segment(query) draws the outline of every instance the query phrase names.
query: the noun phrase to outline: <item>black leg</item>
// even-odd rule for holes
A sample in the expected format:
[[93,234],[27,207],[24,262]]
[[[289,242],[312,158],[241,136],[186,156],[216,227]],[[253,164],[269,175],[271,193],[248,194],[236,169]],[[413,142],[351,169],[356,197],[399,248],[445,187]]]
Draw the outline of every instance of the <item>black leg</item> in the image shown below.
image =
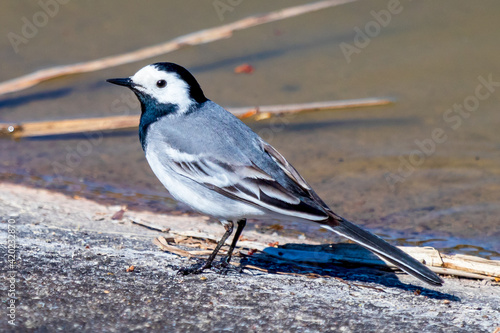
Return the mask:
[[[208,259],[201,265],[197,264],[187,267],[181,268],[178,272],[178,274],[184,275],[201,273],[203,270],[211,267],[212,263],[220,249],[225,243],[228,237],[232,234],[234,225],[232,221],[227,221],[223,224],[226,231],[219,242],[214,250],[210,255]],[[240,221],[238,221],[238,231],[240,228]],[[234,243],[234,238],[233,241]]]
[[224,268],[228,266],[232,256],[232,254],[241,234],[243,230],[246,225],[246,219],[242,219],[237,221],[237,229],[234,236],[231,244],[226,256],[222,259],[219,265]]
[[226,256],[227,260],[228,264],[229,263],[232,255],[232,253],[240,237],[242,232],[246,225],[246,219],[242,219],[242,220],[237,221],[237,229],[235,233],[234,237],[231,244]]

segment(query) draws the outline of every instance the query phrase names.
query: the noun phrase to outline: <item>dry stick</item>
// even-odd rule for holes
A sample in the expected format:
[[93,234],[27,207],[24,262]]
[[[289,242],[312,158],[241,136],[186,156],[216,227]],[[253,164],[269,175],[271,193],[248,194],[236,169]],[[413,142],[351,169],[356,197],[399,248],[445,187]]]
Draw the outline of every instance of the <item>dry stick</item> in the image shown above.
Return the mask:
[[[131,115],[127,116],[119,116],[79,119],[75,119],[52,121],[30,122],[19,124],[14,124],[0,123],[0,136],[9,136],[15,139],[27,137],[68,134],[75,133],[110,130],[120,130],[136,128],[139,122],[139,115]],[[361,99],[308,103],[303,104],[281,105],[255,107],[229,108],[228,110],[240,118],[245,118],[259,114],[275,114],[292,113],[325,109],[335,109],[386,105],[392,103],[391,100],[379,98],[367,98]]]
[[317,102],[298,104],[275,105],[250,108],[251,107],[233,108],[228,108],[229,111],[238,117],[243,118],[249,117],[261,113],[279,114],[292,113],[330,109],[340,109],[362,107],[387,105],[395,102],[393,100],[384,98],[363,98],[357,99],[331,101]]
[[131,223],[134,224],[139,225],[148,229],[157,231],[164,232],[166,233],[170,231],[170,228],[164,228],[164,227],[152,224],[142,221],[136,221],[132,220]]
[[237,21],[233,23],[199,31],[175,38],[171,41],[119,55],[102,58],[96,60],[68,65],[58,66],[33,72],[33,73],[0,83],[0,95],[25,89],[47,80],[66,75],[89,72],[95,71],[134,62],[167,53],[177,50],[184,46],[203,44],[222,39],[231,37],[233,32],[262,24],[280,20],[323,9],[339,5],[356,1],[357,0],[327,0],[308,4],[291,7],[260,15],[251,16]]
[[174,246],[170,245],[165,241],[163,237],[159,237],[153,240],[153,244],[154,244],[161,248],[162,250],[174,253],[184,257],[188,257],[190,258],[194,256],[203,255],[208,255],[212,253],[212,251],[205,251],[207,250],[199,251],[186,251],[178,248]]
[[[219,241],[220,237],[202,232],[198,232],[190,230],[188,231],[179,231],[169,230],[169,234],[200,239],[210,241],[216,244]],[[261,243],[253,241],[243,240],[238,241],[238,248],[257,249],[255,250],[263,251],[268,245]],[[230,245],[232,241],[227,240],[225,245]]]

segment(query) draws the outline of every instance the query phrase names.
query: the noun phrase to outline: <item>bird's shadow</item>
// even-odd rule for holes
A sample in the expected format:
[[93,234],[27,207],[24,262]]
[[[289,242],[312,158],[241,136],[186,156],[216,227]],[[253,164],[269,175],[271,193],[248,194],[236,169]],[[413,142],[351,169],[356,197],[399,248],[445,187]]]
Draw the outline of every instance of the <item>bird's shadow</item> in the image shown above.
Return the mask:
[[[272,274],[294,274],[312,277],[331,277],[340,279],[349,284],[357,282],[378,284],[385,287],[399,289],[412,292],[416,295],[426,296],[433,299],[446,300],[457,302],[461,301],[459,297],[433,289],[411,284],[402,283],[394,272],[388,268],[384,269],[384,262],[380,259],[380,266],[373,267],[365,265],[342,262],[317,263],[283,260],[267,254],[266,249],[262,252],[255,253],[251,256],[245,256],[240,263],[241,267],[252,266],[259,268]],[[293,244],[294,247],[299,246],[304,246],[310,251],[317,251],[314,255],[321,255],[324,251],[325,245]],[[376,257],[371,252],[355,244],[347,244],[359,247],[358,251],[366,251],[366,257]],[[282,247],[278,247],[285,249],[287,245]],[[372,287],[367,285],[368,289]]]

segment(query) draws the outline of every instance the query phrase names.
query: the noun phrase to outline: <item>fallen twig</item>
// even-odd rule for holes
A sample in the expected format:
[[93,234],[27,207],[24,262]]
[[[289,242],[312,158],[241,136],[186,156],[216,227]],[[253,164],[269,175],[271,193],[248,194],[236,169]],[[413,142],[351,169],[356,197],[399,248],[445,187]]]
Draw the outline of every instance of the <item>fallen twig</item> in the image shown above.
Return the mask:
[[375,106],[388,105],[394,103],[393,100],[385,98],[362,98],[360,99],[356,99],[332,101],[317,102],[297,104],[272,105],[256,107],[228,108],[229,111],[240,118],[245,118],[260,114],[268,113],[273,114],[283,114],[323,110],[343,109],[350,108]]
[[188,251],[180,249],[174,246],[168,244],[167,240],[163,237],[158,237],[153,240],[153,244],[154,244],[160,247],[160,249],[177,254],[181,256],[190,258],[196,256],[204,255],[208,255],[213,252],[209,250],[193,251]]
[[[196,238],[201,239],[208,240],[214,243],[217,243],[220,237],[214,235],[208,234],[202,232],[190,231],[176,231],[170,230],[169,233],[181,236]],[[253,249],[263,251],[268,245],[256,242],[244,240],[240,240],[237,244],[238,244],[238,248]],[[230,245],[231,241],[227,240],[225,244]]]
[[326,0],[287,8],[264,14],[251,16],[232,23],[213,28],[203,30],[178,37],[170,41],[123,54],[101,58],[96,60],[68,65],[58,66],[41,70],[10,80],[0,83],[0,95],[25,89],[47,80],[67,75],[81,73],[90,72],[121,65],[141,60],[168,53],[179,49],[185,46],[202,44],[230,37],[236,31],[275,21],[284,19],[319,10],[343,4],[352,2],[357,0]]
[[[18,139],[24,137],[31,137],[55,135],[111,130],[119,130],[132,129],[137,127],[139,123],[139,115],[129,115],[127,116],[118,116],[94,118],[73,119],[35,122],[29,122],[18,124],[0,123],[0,136],[8,136],[14,139]],[[241,118],[245,118],[265,113],[274,114],[295,113],[300,112],[313,111],[323,109],[333,109],[376,106],[391,104],[392,100],[381,98],[365,98],[363,99],[358,99],[297,104],[285,105],[278,105],[255,107],[228,108],[229,111]]]
[[119,129],[124,129],[137,127],[139,120],[138,116],[117,116],[113,117],[78,119],[50,121],[30,122],[15,124],[10,124],[0,123],[0,136],[9,136],[14,139],[25,137],[29,137],[78,133],[108,130],[112,128]]
[[149,229],[162,232],[169,232],[170,228],[163,228],[163,227],[141,221],[136,221],[132,220],[131,222],[134,224],[136,224]]

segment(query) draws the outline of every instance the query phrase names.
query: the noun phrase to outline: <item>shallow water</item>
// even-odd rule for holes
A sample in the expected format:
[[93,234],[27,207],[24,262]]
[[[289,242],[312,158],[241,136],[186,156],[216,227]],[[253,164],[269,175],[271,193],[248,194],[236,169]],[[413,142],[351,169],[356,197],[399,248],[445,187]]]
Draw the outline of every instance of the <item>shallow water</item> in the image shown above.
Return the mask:
[[[173,61],[188,67],[199,80],[208,97],[224,106],[266,105],[370,97],[391,97],[397,101],[392,106],[309,113],[246,122],[258,133],[282,152],[336,212],[401,244],[425,244],[455,252],[500,258],[500,139],[499,132],[500,68],[498,58],[500,51],[500,3],[492,1],[477,2],[451,0],[435,2],[401,1],[400,12],[391,16],[369,40],[357,37],[357,30],[376,26],[373,13],[388,9],[388,1],[358,2],[236,32],[232,38],[180,50],[167,55],[98,72],[55,79],[24,91],[0,97],[0,121],[8,122],[130,114],[138,114],[138,105],[132,93],[105,83],[105,78],[129,76],[145,65],[157,61]],[[146,5],[115,0],[104,2],[71,2],[58,8],[58,12],[15,52],[6,35],[10,32],[22,35],[23,17],[30,20],[42,10],[37,2],[7,2],[0,14],[4,38],[0,40],[1,81],[53,65],[73,63],[128,51],[162,42],[183,34],[226,23],[251,15],[306,2],[302,1],[244,1],[219,17],[211,1],[151,1]],[[0,179],[48,188],[115,204],[126,204],[133,208],[182,211],[187,209],[170,199],[147,165],[134,130],[115,133],[63,136],[14,141],[0,138]],[[284,229],[298,228],[308,236],[326,240],[327,235],[314,228],[292,224]],[[233,68],[243,63],[250,63],[256,70],[251,74],[233,74]],[[359,46],[348,60],[339,46]]]

